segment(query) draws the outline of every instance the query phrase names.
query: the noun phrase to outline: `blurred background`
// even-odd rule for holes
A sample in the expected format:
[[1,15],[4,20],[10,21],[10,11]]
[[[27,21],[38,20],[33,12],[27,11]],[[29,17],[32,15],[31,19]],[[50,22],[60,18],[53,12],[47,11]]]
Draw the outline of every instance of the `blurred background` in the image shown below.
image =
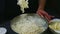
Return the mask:
[[[4,27],[8,29],[8,34],[10,34],[13,31],[10,29],[10,25],[9,24],[10,24],[9,20],[13,19],[15,16],[22,14],[19,6],[18,7],[16,3],[17,3],[17,0],[0,0],[0,27]],[[45,11],[48,12],[50,15],[56,16],[56,18],[60,18],[60,2],[59,2],[60,0],[47,0],[46,4]],[[37,0],[34,0],[34,2],[33,2],[33,0],[30,0],[32,2],[29,5],[31,5],[32,4],[32,6],[30,6],[30,9],[26,10],[27,12],[24,13],[35,13],[37,9],[37,7],[38,5],[36,5],[38,2],[36,2]],[[35,1],[36,4],[35,4],[36,6],[33,5]],[[31,7],[33,7],[33,9],[31,9]],[[31,11],[31,12],[28,12],[28,11]],[[50,31],[47,31],[49,33]],[[34,9],[35,6],[35,9]],[[32,12],[32,11],[34,11]],[[49,30],[49,29],[48,29]]]
[[[17,0],[0,0],[0,22],[5,22],[3,21],[9,20],[18,15],[22,13],[21,12],[19,5],[18,7],[16,3],[17,3]],[[59,2],[60,0],[47,0],[45,10],[47,12],[51,15],[56,16],[58,18],[60,18],[60,6]],[[28,10],[27,9],[25,13],[35,13],[37,9],[38,4],[37,6],[38,3],[38,1],[36,0],[34,0],[34,3],[33,0],[31,0],[29,1],[30,5],[29,3],[30,8]],[[36,6],[34,6],[35,4]],[[31,2],[31,3],[30,4],[30,2]],[[35,9],[34,10],[34,8],[35,8]]]

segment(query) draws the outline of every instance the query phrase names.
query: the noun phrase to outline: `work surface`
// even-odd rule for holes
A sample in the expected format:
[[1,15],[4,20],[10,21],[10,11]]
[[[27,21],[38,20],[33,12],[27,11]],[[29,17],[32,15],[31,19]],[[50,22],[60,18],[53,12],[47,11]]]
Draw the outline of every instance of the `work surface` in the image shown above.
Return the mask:
[[[3,27],[7,29],[7,33],[5,34],[18,34],[14,32],[10,27],[10,21],[6,21],[8,22],[5,22],[5,24],[0,25],[0,27]],[[50,30],[49,28],[42,34],[53,34]]]

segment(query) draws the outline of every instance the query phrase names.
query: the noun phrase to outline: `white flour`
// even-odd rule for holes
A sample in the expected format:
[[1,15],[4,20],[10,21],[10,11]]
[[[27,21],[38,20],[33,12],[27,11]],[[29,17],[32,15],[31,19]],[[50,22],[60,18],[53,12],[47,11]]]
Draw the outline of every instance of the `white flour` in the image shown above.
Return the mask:
[[[11,27],[14,31],[20,34],[39,34],[43,32],[43,30],[44,32],[46,28],[47,30],[47,25],[46,20],[45,22],[42,18],[38,17],[36,16],[38,15],[32,15],[24,14],[20,16],[19,16],[12,20]],[[24,16],[24,17],[23,18],[23,16]]]
[[21,8],[22,13],[26,12],[24,10],[25,8],[29,8],[28,4],[28,0],[18,0],[17,5],[19,5]]

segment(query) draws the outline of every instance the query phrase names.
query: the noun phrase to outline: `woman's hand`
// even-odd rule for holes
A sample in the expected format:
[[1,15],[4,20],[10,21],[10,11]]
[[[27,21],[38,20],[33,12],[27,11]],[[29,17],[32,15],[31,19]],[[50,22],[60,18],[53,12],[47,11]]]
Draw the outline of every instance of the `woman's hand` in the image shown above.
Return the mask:
[[39,15],[42,17],[45,17],[49,22],[54,16],[49,15],[48,13],[43,10],[38,10],[37,13]]

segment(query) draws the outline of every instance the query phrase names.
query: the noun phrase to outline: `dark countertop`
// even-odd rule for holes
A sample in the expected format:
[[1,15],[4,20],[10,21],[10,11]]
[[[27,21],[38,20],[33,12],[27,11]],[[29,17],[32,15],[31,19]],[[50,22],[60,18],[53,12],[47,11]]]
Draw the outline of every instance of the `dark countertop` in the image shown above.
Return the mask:
[[[7,29],[7,33],[5,34],[18,34],[14,32],[10,27],[10,21],[6,21],[8,22],[5,22],[5,24],[0,25],[0,27],[5,27]],[[44,34],[54,34],[50,31],[49,27],[45,32],[42,33]]]

